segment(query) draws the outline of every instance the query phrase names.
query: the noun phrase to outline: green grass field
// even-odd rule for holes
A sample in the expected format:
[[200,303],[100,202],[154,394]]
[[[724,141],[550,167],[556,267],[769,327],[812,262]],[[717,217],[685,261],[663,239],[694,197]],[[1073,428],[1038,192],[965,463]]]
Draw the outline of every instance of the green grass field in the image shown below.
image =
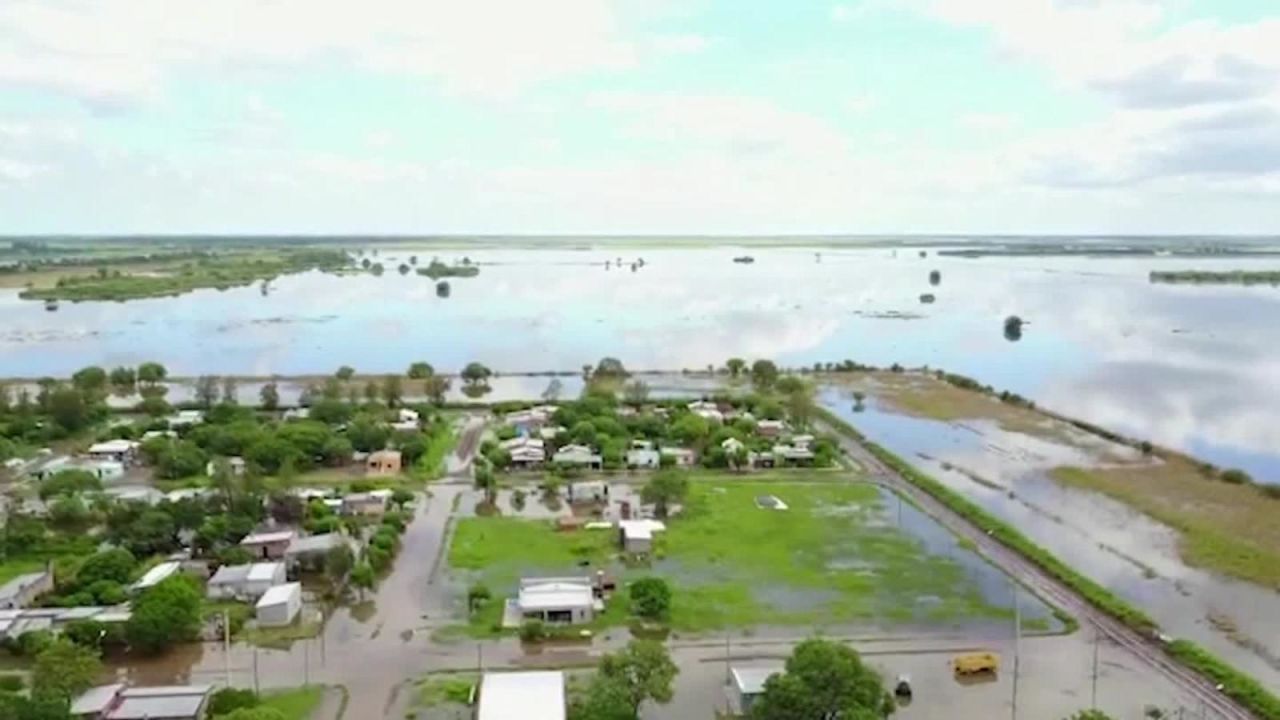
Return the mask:
[[309,720],[323,699],[324,688],[320,686],[306,686],[300,688],[262,695],[261,707],[273,708],[281,713],[286,720]]
[[[520,576],[584,573],[580,563],[586,560],[592,569],[604,567],[623,581],[653,574],[668,578],[675,590],[670,625],[675,631],[696,632],[761,625],[828,625],[883,621],[951,622],[969,618],[1004,617],[1008,611],[988,605],[964,568],[954,559],[929,554],[921,541],[885,522],[882,496],[876,486],[860,483],[765,481],[723,477],[721,483],[704,478],[692,485],[685,510],[658,538],[651,567],[627,567],[618,560],[614,534],[609,531],[556,532],[548,523],[507,518],[468,518],[459,522],[449,553],[449,564],[469,581],[480,580],[492,589],[496,599],[470,619],[473,633],[491,632],[501,613],[501,598],[513,592]],[[622,592],[594,624],[596,628],[625,623],[630,612]],[[760,510],[755,504],[757,495],[776,495],[790,506],[786,511]]]
[[37,559],[18,559],[0,563],[0,585],[8,582],[18,576],[28,573],[41,571],[45,566],[45,562]]

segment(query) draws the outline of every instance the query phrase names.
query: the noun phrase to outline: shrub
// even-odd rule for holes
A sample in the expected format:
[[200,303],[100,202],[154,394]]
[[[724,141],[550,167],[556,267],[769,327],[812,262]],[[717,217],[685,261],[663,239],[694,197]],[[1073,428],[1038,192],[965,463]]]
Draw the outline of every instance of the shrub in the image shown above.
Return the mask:
[[1237,485],[1252,484],[1253,480],[1247,472],[1239,469],[1229,469],[1222,472],[1220,479],[1224,482]]
[[230,713],[240,709],[256,707],[260,701],[258,697],[252,690],[229,688],[222,688],[211,696],[208,708],[209,717],[216,717]]
[[534,619],[525,621],[519,628],[519,635],[522,641],[527,642],[539,642],[546,639],[548,633],[544,621]]
[[669,616],[671,603],[672,592],[667,582],[661,578],[655,577],[647,577],[638,580],[631,584],[629,592],[632,608],[635,614],[650,620],[663,620]]
[[23,676],[15,674],[7,674],[5,675],[0,675],[0,691],[14,693],[19,692],[25,688],[25,682]]

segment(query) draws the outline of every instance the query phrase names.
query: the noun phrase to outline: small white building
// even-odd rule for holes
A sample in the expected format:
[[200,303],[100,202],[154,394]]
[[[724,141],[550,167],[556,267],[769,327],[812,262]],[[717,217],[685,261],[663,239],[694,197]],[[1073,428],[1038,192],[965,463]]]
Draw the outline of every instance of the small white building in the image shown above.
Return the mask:
[[477,720],[566,720],[566,711],[564,674],[559,671],[511,672],[485,673],[481,682]]
[[639,519],[635,520],[622,520],[618,521],[619,538],[624,551],[631,553],[647,553],[652,551],[653,537],[655,533],[665,531],[666,527],[662,521],[646,519]]
[[770,676],[785,672],[785,667],[778,665],[772,665],[763,667],[741,667],[735,666],[730,669],[731,680],[726,690],[729,709],[732,714],[739,716],[749,715],[756,700],[764,691],[765,683]]
[[255,605],[255,612],[258,625],[264,627],[277,627],[289,625],[296,619],[302,608],[302,587],[300,583],[294,582],[272,586],[264,593]]
[[567,498],[570,503],[608,502],[610,498],[610,484],[602,480],[570,482],[567,487]]
[[660,450],[660,454],[665,457],[669,457],[673,458],[673,464],[677,467],[691,467],[696,464],[697,457],[695,452],[691,449],[679,447],[665,447]]
[[501,442],[500,446],[510,454],[512,467],[525,468],[541,465],[545,460],[545,441],[540,438],[534,438],[526,436],[521,436]]
[[602,460],[601,456],[585,445],[571,444],[559,449],[552,458],[553,462],[559,464],[597,469],[602,468]]
[[744,449],[746,444],[734,437],[730,437],[721,442],[721,446],[725,453],[730,454],[734,454]]
[[182,410],[166,419],[171,428],[187,427],[199,424],[204,421],[204,413],[199,410]]
[[182,563],[178,561],[171,561],[158,564],[150,569],[136,582],[129,589],[136,594],[154,586],[180,572],[182,568]]
[[140,485],[122,485],[104,489],[104,494],[118,502],[124,502],[141,503],[149,505],[156,505],[164,499],[165,494],[156,488]]
[[257,600],[273,586],[281,585],[286,582],[286,565],[281,562],[269,562],[220,567],[208,581],[206,588],[206,595],[212,599],[220,599]]
[[291,408],[284,411],[283,418],[285,421],[298,420],[307,420],[310,416],[310,412],[309,408],[303,407]]
[[157,686],[149,687],[128,687],[122,683],[93,687],[76,698],[70,706],[70,714],[83,720],[202,720],[205,716],[213,687],[206,685]]
[[590,622],[594,618],[595,602],[592,581],[585,577],[560,577],[556,578],[522,578],[516,603],[523,620],[540,620],[544,622],[566,624]]
[[[242,457],[234,456],[224,458],[232,475],[238,477],[244,475],[246,467],[246,462]],[[208,462],[206,466],[206,472],[207,476],[212,477],[216,472],[218,465],[218,460],[216,459]]]
[[626,455],[626,463],[629,468],[640,469],[655,469],[659,467],[661,456],[658,451],[651,449],[630,449]]
[[780,420],[771,420],[765,419],[757,422],[756,429],[757,433],[763,436],[770,437],[778,437],[785,431],[785,423]]
[[132,462],[138,449],[139,443],[135,441],[123,439],[116,439],[91,445],[87,452],[88,456],[94,460],[109,461],[125,464]]

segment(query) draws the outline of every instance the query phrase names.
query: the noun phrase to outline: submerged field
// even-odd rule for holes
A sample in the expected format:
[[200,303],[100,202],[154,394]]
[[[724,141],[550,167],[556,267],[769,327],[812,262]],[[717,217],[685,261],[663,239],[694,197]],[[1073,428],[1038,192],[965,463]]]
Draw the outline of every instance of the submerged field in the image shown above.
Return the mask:
[[[943,551],[930,547],[909,529],[896,527],[896,506],[890,509],[885,491],[869,483],[758,481],[727,477],[693,482],[685,509],[659,534],[651,567],[627,567],[618,562],[615,535],[609,531],[558,532],[545,522],[506,518],[467,518],[459,522],[449,553],[449,565],[468,580],[485,582],[499,599],[513,593],[520,576],[582,574],[603,568],[625,580],[653,574],[667,578],[675,589],[670,624],[676,631],[695,632],[766,625],[832,626],[890,622],[945,623],[1010,616],[1008,608],[988,599],[970,571],[975,564],[990,567],[974,554],[952,543]],[[501,600],[494,601],[470,620],[473,631],[486,632],[501,618]],[[625,597],[614,598],[597,626],[624,623],[628,615]],[[763,495],[780,497],[790,508],[783,511],[758,508],[756,498]]]

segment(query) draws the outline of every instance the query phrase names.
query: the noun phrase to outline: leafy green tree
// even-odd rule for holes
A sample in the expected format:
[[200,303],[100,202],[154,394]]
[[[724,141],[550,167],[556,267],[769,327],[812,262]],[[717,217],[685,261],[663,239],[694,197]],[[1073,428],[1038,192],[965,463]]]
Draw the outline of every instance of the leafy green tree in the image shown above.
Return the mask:
[[202,593],[187,576],[175,575],[144,591],[134,602],[131,616],[125,627],[126,638],[131,646],[144,652],[155,653],[163,651],[175,643],[192,641],[198,637],[201,621]]
[[89,409],[83,393],[75,388],[67,387],[58,387],[50,392],[47,399],[48,411],[56,423],[69,432],[74,432],[84,427],[89,422]]
[[628,404],[638,406],[642,405],[648,400],[650,393],[649,385],[641,380],[637,379],[627,384],[624,390],[624,395]]
[[207,712],[210,717],[217,718],[243,708],[250,708],[257,707],[260,703],[258,696],[251,689],[222,688],[211,695]]
[[364,389],[364,397],[366,402],[371,403],[376,403],[380,396],[380,388],[377,382],[371,379],[366,382]]
[[349,546],[344,544],[331,548],[325,555],[325,573],[331,584],[336,587],[340,585],[351,571],[355,562],[354,554]]
[[109,581],[121,584],[129,582],[137,565],[135,557],[129,550],[122,548],[113,548],[97,552],[86,559],[75,574],[75,579],[78,586],[86,587],[101,581]]
[[496,501],[497,487],[497,481],[492,469],[485,465],[476,467],[474,473],[474,483],[476,488],[483,491],[485,503],[491,505]]
[[375,581],[375,576],[373,568],[368,561],[361,561],[352,568],[350,575],[350,582],[363,594],[364,591],[373,589]]
[[153,362],[146,362],[138,366],[136,375],[138,382],[150,385],[155,385],[164,381],[167,376],[167,369],[163,365]]
[[620,684],[632,710],[632,717],[638,716],[641,705],[648,700],[661,704],[669,702],[673,695],[672,685],[678,670],[665,648],[660,642],[649,640],[631,640],[622,651],[604,655],[597,674]]
[[410,503],[414,501],[414,494],[410,491],[402,488],[398,488],[393,491],[391,498],[391,502],[402,510]]
[[277,384],[274,380],[263,385],[259,392],[259,396],[262,409],[269,411],[274,411],[279,408],[280,398]]
[[1093,709],[1079,711],[1066,720],[1112,720],[1112,717],[1101,711]]
[[399,405],[403,395],[403,390],[400,376],[396,375],[388,375],[384,377],[381,390],[382,398],[388,407],[395,407]]
[[388,426],[376,419],[368,415],[358,415],[349,425],[347,431],[347,437],[354,449],[363,452],[371,452],[385,448],[391,432]]
[[121,366],[112,369],[109,376],[110,384],[115,388],[119,390],[128,390],[133,388],[137,381],[137,374],[134,368]]
[[92,686],[102,670],[98,652],[64,638],[54,638],[50,644],[36,656],[32,677],[32,695],[48,698],[57,698],[69,701]]
[[61,495],[81,493],[101,489],[102,485],[98,477],[89,471],[74,469],[60,471],[42,482],[37,492],[42,500]]
[[425,379],[433,375],[435,371],[431,364],[423,361],[415,362],[410,365],[406,374],[409,379]]
[[1011,315],[1006,318],[1004,322],[1003,331],[1004,337],[1011,342],[1015,342],[1021,339],[1024,322],[1021,318],[1015,315]]
[[871,667],[864,665],[856,651],[841,643],[820,639],[809,639],[796,646],[787,661],[785,672],[771,677],[766,681],[764,691],[752,707],[751,717],[755,720],[808,720],[814,718],[847,718],[853,720],[874,720],[886,717],[894,710],[894,702],[883,686],[881,678]]
[[296,463],[302,458],[302,454],[289,441],[277,434],[264,436],[248,447],[245,452],[245,459],[257,467],[264,473],[271,475],[277,474],[288,462]]
[[78,371],[72,375],[72,383],[75,388],[88,395],[92,396],[104,390],[108,379],[107,373],[103,368],[95,366],[88,366]]
[[194,389],[194,396],[197,404],[206,410],[213,407],[218,399],[218,379],[214,376],[208,375],[204,375],[197,378]]
[[222,380],[222,402],[229,405],[234,405],[238,403],[238,383],[234,377],[228,376]]
[[791,394],[803,391],[806,385],[802,379],[794,375],[785,375],[778,378],[774,385],[774,389],[783,394]]
[[669,617],[672,597],[672,592],[668,583],[660,577],[646,577],[633,582],[629,589],[629,594],[633,611],[639,616],[653,620],[663,620]]
[[735,378],[741,375],[746,367],[746,362],[742,358],[732,357],[726,363],[726,367],[730,375]]
[[704,417],[690,413],[684,413],[670,425],[670,433],[673,439],[682,444],[689,445],[701,444],[710,434],[710,424]]
[[120,539],[135,555],[141,557],[172,552],[177,549],[176,527],[171,516],[162,510],[150,509],[138,516],[136,520],[127,527]]
[[436,405],[442,404],[451,385],[449,378],[441,375],[431,375],[424,379],[424,392],[429,399]]
[[350,381],[355,376],[355,369],[349,366],[343,365],[335,373],[336,378],[344,382]]
[[612,357],[604,357],[598,363],[594,371],[593,377],[602,378],[613,378],[618,379],[626,377],[628,374],[623,364],[619,359]]
[[683,500],[688,491],[688,479],[683,473],[676,471],[664,471],[660,470],[642,487],[641,496],[642,502],[655,505],[655,514],[661,518],[665,518],[671,505],[676,504]]
[[474,361],[467,364],[461,372],[461,376],[468,385],[474,385],[485,384],[492,375],[492,371],[484,365]]
[[807,389],[803,389],[790,393],[787,397],[787,407],[788,413],[793,423],[800,428],[807,427],[813,413],[813,401]]
[[331,425],[338,425],[349,421],[353,413],[351,404],[335,399],[322,398],[312,403],[309,414],[310,419]]
[[637,716],[630,699],[627,685],[618,679],[597,673],[592,679],[583,694],[574,700],[570,706],[568,716],[569,720],[634,720]]
[[772,361],[765,359],[756,360],[752,365],[751,372],[752,382],[758,390],[765,391],[770,390],[778,378],[779,373],[777,367]]

